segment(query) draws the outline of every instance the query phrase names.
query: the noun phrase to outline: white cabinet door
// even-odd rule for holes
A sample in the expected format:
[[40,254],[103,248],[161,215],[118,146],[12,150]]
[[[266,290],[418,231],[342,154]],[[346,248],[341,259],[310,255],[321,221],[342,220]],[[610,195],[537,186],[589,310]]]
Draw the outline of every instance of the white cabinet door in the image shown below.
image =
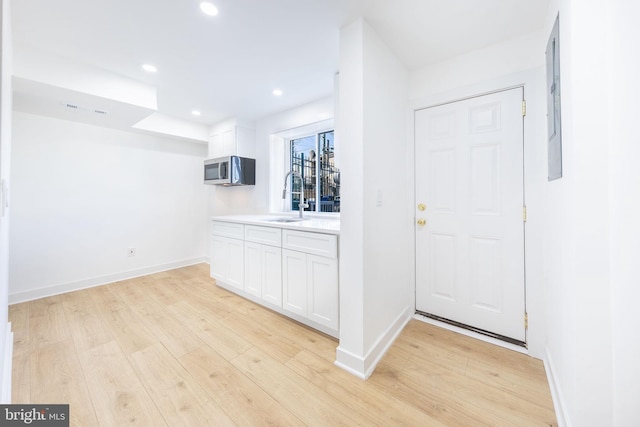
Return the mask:
[[255,243],[245,241],[244,245],[245,251],[244,270],[245,274],[244,281],[244,290],[249,293],[258,297],[262,297],[262,257],[261,253],[262,245]]
[[339,326],[338,263],[337,259],[318,256],[285,249],[282,251],[283,269],[282,282],[283,298],[283,308],[336,331]]
[[222,132],[222,156],[235,155],[236,153],[236,131],[234,127],[233,129],[229,129]]
[[244,242],[236,239],[229,239],[228,247],[229,257],[229,268],[226,282],[239,289],[243,289],[244,275]]
[[277,247],[262,245],[261,249],[262,281],[262,298],[268,302],[282,308],[282,249]]
[[222,157],[236,154],[236,134],[235,127],[231,128],[219,130],[210,136],[209,147],[209,156],[212,158]]
[[209,157],[214,158],[234,155],[238,155],[246,157],[252,157],[255,153],[255,129],[231,123],[226,123],[225,125],[217,127],[210,136],[209,141]]
[[308,317],[309,319],[332,329],[338,329],[339,306],[338,283],[338,264],[337,259],[323,257],[307,254],[307,279],[308,301]]
[[243,289],[244,267],[244,245],[242,240],[234,239],[215,235],[211,235],[211,262],[210,267],[211,277],[239,289]]
[[222,136],[220,133],[210,134],[208,146],[208,158],[214,158],[221,157],[222,147]]
[[210,273],[211,277],[217,280],[224,280],[226,277],[228,254],[227,242],[223,237],[212,235],[210,239],[211,260],[210,261]]
[[281,248],[245,241],[245,258],[244,269],[245,273],[244,282],[244,291],[258,297],[278,307],[282,307],[282,253]]
[[282,251],[282,262],[283,274],[282,281],[283,303],[283,309],[307,318],[307,263],[306,254],[286,249]]

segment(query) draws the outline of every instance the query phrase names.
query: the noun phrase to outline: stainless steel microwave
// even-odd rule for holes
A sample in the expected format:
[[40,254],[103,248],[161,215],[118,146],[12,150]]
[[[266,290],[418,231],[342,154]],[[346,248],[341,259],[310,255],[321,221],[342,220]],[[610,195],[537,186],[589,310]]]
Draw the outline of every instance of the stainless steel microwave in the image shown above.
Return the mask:
[[204,184],[212,184],[230,186],[255,185],[255,159],[236,156],[228,156],[220,158],[208,159],[204,161]]

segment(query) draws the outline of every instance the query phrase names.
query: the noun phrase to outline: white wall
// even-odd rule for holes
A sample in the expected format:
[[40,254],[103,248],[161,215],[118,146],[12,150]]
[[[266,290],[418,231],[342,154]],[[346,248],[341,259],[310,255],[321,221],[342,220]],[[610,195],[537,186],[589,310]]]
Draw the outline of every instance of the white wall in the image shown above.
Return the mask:
[[640,249],[640,222],[638,218],[640,179],[638,164],[640,157],[637,123],[639,110],[636,100],[640,98],[640,59],[637,48],[637,42],[640,38],[640,28],[636,22],[640,12],[640,3],[621,0],[609,1],[609,23],[610,36],[607,41],[610,54],[609,61],[609,103],[610,149],[609,154],[611,211],[611,290],[613,382],[613,413],[612,426],[640,425],[640,413],[637,406],[640,393],[640,344],[636,338],[640,315],[636,303],[640,298],[640,279],[637,266]]
[[493,91],[520,85],[524,86],[524,93],[527,104],[527,114],[524,125],[525,163],[525,203],[527,207],[527,222],[525,227],[526,303],[529,320],[527,335],[528,354],[538,358],[544,358],[546,342],[546,284],[544,274],[545,248],[546,176],[546,133],[545,60],[546,36],[539,31],[468,53],[412,72],[410,76],[410,94],[412,110],[418,109]]
[[554,369],[553,383],[558,395],[561,425],[592,426],[606,425],[625,426],[640,424],[640,414],[636,408],[640,391],[640,345],[635,338],[640,315],[635,302],[640,295],[637,259],[640,230],[637,219],[640,172],[637,166],[638,152],[636,123],[639,110],[635,100],[640,93],[637,77],[640,63],[635,42],[640,35],[636,22],[640,9],[638,5],[622,0],[554,0],[549,9],[548,28],[559,11],[560,23],[562,94],[564,179],[549,184],[549,208],[558,215],[549,217],[550,228],[558,234],[548,248],[549,262],[548,276],[550,289],[549,328],[548,358]]
[[540,53],[541,41],[546,39],[544,32],[539,31],[467,53],[436,64],[430,65],[412,72],[410,76],[410,98],[417,98],[423,97],[438,93],[443,93],[480,82],[491,81],[501,77],[536,68],[544,63],[544,44]]
[[413,193],[407,183],[408,170],[403,167],[412,153],[407,142],[407,96],[408,74],[404,66],[371,27],[364,22],[364,73],[363,158],[364,172],[363,177],[364,247],[365,349],[373,350],[377,342],[398,319],[407,314],[413,288],[410,277],[413,229],[412,211],[407,209],[412,205]]
[[409,155],[407,140],[407,94],[408,76],[404,67],[364,19],[360,19],[340,30],[340,95],[339,108],[342,197],[340,253],[340,345],[337,352],[337,364],[362,378],[370,375],[379,359],[413,313],[411,298],[413,287],[411,276],[411,248],[413,224],[411,216],[411,189],[406,185],[408,178],[407,162]]
[[208,209],[209,216],[245,214],[264,213],[264,209],[261,204],[262,202],[262,192],[267,186],[263,179],[265,165],[260,157],[256,156],[256,186],[242,186],[228,187],[217,185],[207,185]]
[[[10,302],[20,301],[201,261],[206,254],[206,189],[202,182],[202,163],[206,153],[206,145],[126,132],[24,113],[14,112],[12,166],[12,217],[10,255]],[[136,247],[136,257],[127,257],[128,247]]]
[[341,175],[341,225],[340,248],[340,343],[337,353],[337,364],[351,372],[362,377],[366,376],[364,337],[364,230],[363,224],[364,210],[364,135],[363,131],[364,109],[363,103],[364,83],[364,22],[359,20],[341,29],[340,34],[339,117],[342,164]]
[[[546,247],[549,296],[547,360],[553,371],[552,386],[557,392],[560,425],[592,426],[612,425],[612,278],[616,276],[611,263],[613,212],[611,202],[612,179],[616,166],[612,166],[612,128],[608,122],[609,100],[609,78],[618,79],[618,68],[608,70],[607,53],[611,47],[607,26],[607,0],[561,0],[552,2],[546,26],[550,30],[556,15],[560,11],[560,51],[561,57],[563,157],[564,178],[548,183],[548,231],[553,234]],[[621,180],[620,187],[628,195],[638,189]],[[613,33],[626,33],[627,28],[616,28]],[[623,70],[627,60],[622,59],[619,64]],[[636,425],[626,421],[616,425]]]
[[5,190],[4,196],[0,196],[0,402],[4,404],[10,403],[11,389],[11,375],[13,338],[8,321],[9,264],[9,213],[11,209],[3,209],[1,204],[7,204],[8,192],[10,185],[10,166],[12,121],[11,90],[12,54],[10,21],[10,4],[8,0],[0,0],[1,43],[0,58],[0,186],[4,184]]

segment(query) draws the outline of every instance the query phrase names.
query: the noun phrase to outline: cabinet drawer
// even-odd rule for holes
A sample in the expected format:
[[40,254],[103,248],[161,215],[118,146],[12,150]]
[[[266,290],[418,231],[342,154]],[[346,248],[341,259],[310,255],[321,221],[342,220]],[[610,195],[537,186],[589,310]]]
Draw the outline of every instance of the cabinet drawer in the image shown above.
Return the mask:
[[244,225],[242,224],[226,222],[216,221],[211,221],[211,234],[221,236],[240,239],[244,239]]
[[333,235],[316,233],[287,230],[282,230],[282,246],[283,248],[331,258],[337,258],[337,236]]
[[244,232],[244,239],[247,241],[263,244],[280,247],[282,242],[282,238],[281,229],[277,228],[269,227],[265,227],[249,225],[245,225]]

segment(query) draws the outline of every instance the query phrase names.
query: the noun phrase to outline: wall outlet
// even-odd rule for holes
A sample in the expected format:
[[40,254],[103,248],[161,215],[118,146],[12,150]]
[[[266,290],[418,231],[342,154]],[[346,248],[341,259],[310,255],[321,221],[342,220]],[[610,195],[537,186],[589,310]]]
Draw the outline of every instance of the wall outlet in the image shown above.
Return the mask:
[[128,257],[132,257],[136,256],[136,248],[128,248],[127,253]]

